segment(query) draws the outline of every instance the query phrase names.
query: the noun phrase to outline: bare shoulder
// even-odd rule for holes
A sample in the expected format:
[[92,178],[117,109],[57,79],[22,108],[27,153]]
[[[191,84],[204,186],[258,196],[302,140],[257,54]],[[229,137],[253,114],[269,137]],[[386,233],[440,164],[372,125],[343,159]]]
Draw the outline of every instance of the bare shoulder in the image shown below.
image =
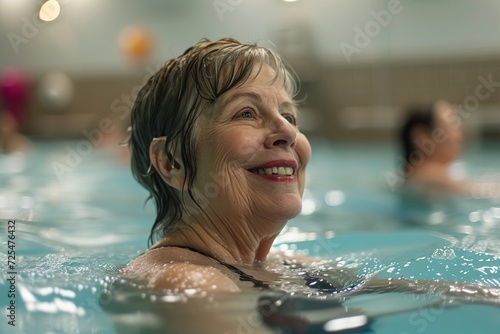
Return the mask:
[[149,287],[155,289],[162,290],[166,289],[181,293],[187,292],[188,293],[207,292],[211,291],[216,292],[235,292],[239,291],[238,286],[228,277],[215,267],[208,261],[197,254],[191,255],[187,255],[182,251],[159,249],[151,250],[131,261],[123,271],[128,276],[138,279],[143,282]]

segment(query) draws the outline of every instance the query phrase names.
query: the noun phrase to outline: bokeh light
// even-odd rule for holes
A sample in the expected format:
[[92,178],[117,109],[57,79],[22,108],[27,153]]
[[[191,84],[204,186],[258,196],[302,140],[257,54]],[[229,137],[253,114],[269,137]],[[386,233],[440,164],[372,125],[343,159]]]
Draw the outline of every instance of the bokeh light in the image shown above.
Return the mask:
[[39,16],[41,20],[49,22],[54,20],[59,16],[60,12],[60,4],[55,0],[50,0],[46,2],[42,5],[42,6],[39,13]]

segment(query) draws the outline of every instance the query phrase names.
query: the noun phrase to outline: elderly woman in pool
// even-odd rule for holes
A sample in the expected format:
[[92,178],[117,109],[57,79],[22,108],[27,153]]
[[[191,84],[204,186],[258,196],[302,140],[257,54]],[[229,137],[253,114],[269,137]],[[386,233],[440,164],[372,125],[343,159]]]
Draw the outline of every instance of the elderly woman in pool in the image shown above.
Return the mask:
[[[223,39],[215,42],[203,40],[177,58],[170,61],[149,80],[139,93],[132,112],[132,127],[129,143],[132,153],[132,167],[134,175],[155,200],[157,215],[150,237],[151,248],[126,266],[125,274],[146,283],[149,288],[192,294],[198,292],[235,292],[249,286],[266,288],[279,279],[279,266],[298,258],[286,259],[281,255],[269,256],[273,241],[289,220],[300,213],[304,188],[305,170],[311,154],[309,142],[299,130],[297,110],[293,98],[296,92],[296,79],[273,51],[253,45],[243,45],[232,39]],[[319,278],[315,287],[330,293],[385,291],[439,292],[457,296],[467,287],[467,297],[492,297],[495,304],[500,293],[487,288],[443,281],[431,282],[385,279],[374,276],[361,278],[339,271],[332,283]],[[306,267],[314,260],[301,258]],[[302,280],[313,278],[306,273]]]
[[135,178],[149,190],[156,203],[157,216],[150,238],[151,243],[160,238],[147,252],[130,263],[125,271],[147,280],[149,286],[157,288],[239,291],[238,282],[245,279],[257,285],[273,279],[273,275],[263,267],[274,240],[288,221],[300,213],[306,166],[310,158],[311,150],[308,140],[299,130],[297,109],[293,99],[297,87],[295,78],[275,53],[265,48],[241,44],[229,38],[213,42],[204,40],[187,50],[182,56],[170,61],[147,82],[140,92],[132,112],[132,129],[129,143],[132,153],[132,166]]

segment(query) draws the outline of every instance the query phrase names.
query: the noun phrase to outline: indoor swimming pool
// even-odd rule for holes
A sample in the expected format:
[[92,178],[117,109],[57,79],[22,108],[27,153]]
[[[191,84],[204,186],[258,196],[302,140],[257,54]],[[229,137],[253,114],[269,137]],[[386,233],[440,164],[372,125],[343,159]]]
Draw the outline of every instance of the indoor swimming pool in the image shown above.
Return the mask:
[[[96,147],[79,152],[79,141],[43,141],[39,140],[27,155],[0,155],[0,194],[1,258],[2,268],[0,305],[4,314],[0,323],[0,333],[230,333],[281,333],[276,328],[262,324],[268,314],[257,307],[264,299],[273,297],[261,292],[245,291],[238,295],[189,298],[172,294],[161,295],[142,290],[121,288],[118,272],[127,262],[146,250],[148,236],[154,217],[152,203],[143,205],[147,195],[144,189],[133,179],[126,159],[112,147]],[[378,143],[343,145],[312,141],[313,152],[301,215],[291,222],[275,242],[275,249],[322,258],[316,267],[301,268],[289,267],[276,287],[305,305],[299,311],[317,315],[344,314],[361,315],[366,322],[359,326],[358,333],[498,333],[500,298],[469,301],[474,297],[465,293],[463,298],[443,296],[438,288],[435,293],[375,293],[343,297],[341,293],[329,296],[304,285],[304,275],[311,275],[318,283],[339,271],[352,273],[352,284],[370,275],[391,279],[462,282],[500,289],[500,201],[487,198],[496,191],[485,187],[476,198],[422,206],[402,200],[398,191],[392,189],[387,176],[395,171],[398,153],[391,145]],[[464,162],[456,166],[457,170],[480,180],[493,179],[500,181],[500,156],[494,145],[478,144],[465,152]],[[9,257],[9,251],[15,252],[15,257]]]

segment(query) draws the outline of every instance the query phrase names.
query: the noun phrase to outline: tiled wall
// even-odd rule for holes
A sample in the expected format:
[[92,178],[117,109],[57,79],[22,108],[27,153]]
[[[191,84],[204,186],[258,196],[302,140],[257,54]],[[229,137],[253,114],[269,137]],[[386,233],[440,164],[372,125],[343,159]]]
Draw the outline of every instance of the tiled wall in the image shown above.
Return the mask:
[[[446,99],[455,105],[463,105],[463,123],[471,133],[480,134],[486,127],[500,129],[500,54],[498,59],[482,59],[463,61],[438,62],[367,65],[355,67],[341,67],[325,69],[319,79],[320,92],[319,99],[314,107],[321,110],[328,122],[324,122],[321,130],[330,138],[385,137],[392,134],[399,124],[405,105],[419,101],[428,102],[438,99]],[[487,87],[481,87],[488,81],[493,82]]]
[[[455,104],[478,102],[477,105],[470,104],[464,122],[471,133],[477,136],[485,132],[500,132],[500,54],[498,59],[481,59],[458,61],[444,61],[412,63],[386,64],[317,68],[314,78],[303,83],[303,94],[307,95],[306,103],[301,106],[304,111],[308,134],[316,134],[335,139],[355,139],[388,138],[393,135],[398,126],[404,106],[416,101],[430,101],[436,99],[446,99]],[[79,79],[74,77],[74,97],[70,105],[64,111],[54,112],[44,109],[34,93],[28,111],[23,129],[25,133],[36,136],[81,136],[83,130],[99,127],[99,122],[107,117],[119,131],[128,127],[128,118],[125,114],[144,77],[104,77]],[[483,81],[493,81],[492,87],[478,89],[481,96],[488,95],[487,98],[476,97],[476,91]],[[34,90],[36,94],[36,80]]]
[[23,125],[23,132],[31,136],[52,137],[72,137],[81,136],[84,130],[90,131],[101,126],[103,119],[109,119],[111,123],[110,127],[122,132],[129,126],[128,112],[131,102],[142,82],[142,78],[126,77],[116,77],[88,78],[72,78],[74,95],[68,106],[60,110],[51,110],[42,103],[38,93],[40,89],[40,80],[33,80],[30,103],[27,109],[25,121]]

